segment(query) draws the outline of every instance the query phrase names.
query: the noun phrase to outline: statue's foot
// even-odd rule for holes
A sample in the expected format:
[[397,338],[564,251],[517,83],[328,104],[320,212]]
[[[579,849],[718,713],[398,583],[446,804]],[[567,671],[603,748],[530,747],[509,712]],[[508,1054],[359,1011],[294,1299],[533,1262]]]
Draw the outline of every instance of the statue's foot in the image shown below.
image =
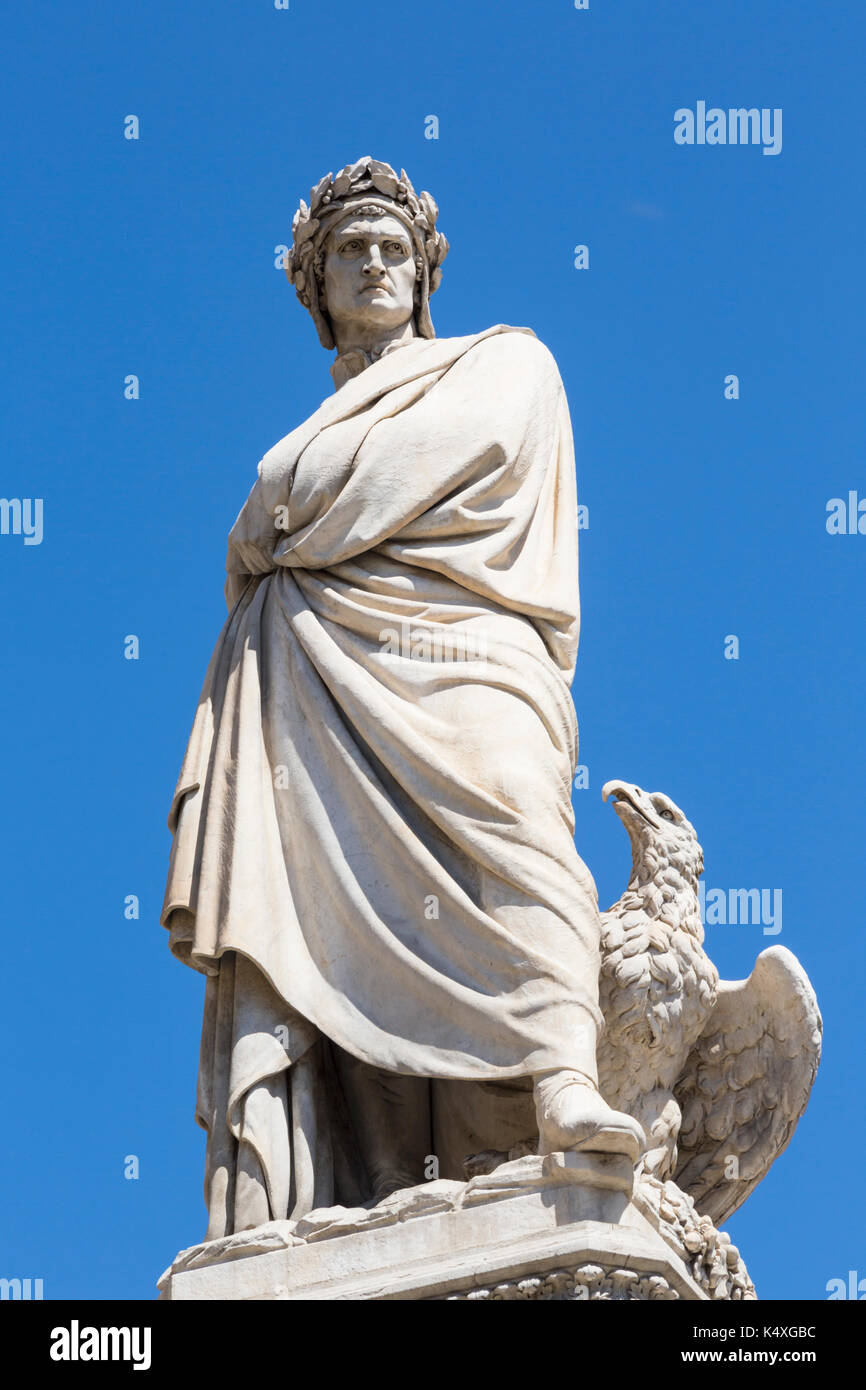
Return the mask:
[[604,1100],[593,1083],[579,1071],[563,1070],[538,1075],[535,1080],[535,1102],[539,1133],[539,1153],[543,1154],[557,1151],[585,1150],[626,1155],[634,1165],[647,1144],[644,1132],[639,1123],[627,1114],[613,1110]]

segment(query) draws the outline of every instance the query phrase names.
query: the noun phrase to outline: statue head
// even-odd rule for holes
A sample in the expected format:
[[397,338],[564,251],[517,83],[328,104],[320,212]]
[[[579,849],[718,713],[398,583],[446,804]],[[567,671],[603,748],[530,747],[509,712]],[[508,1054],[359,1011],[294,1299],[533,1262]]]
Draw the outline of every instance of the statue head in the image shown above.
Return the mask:
[[315,322],[322,346],[334,349],[340,324],[361,323],[389,332],[413,320],[416,335],[434,338],[428,300],[441,281],[441,264],[449,250],[446,238],[436,230],[437,204],[426,191],[417,196],[407,175],[367,156],[344,168],[335,178],[329,173],[312,189],[310,207],[302,200],[293,222],[293,244],[287,259],[286,275]]
[[611,780],[602,787],[602,800],[613,799],[615,809],[627,832],[631,843],[633,863],[633,882],[642,885],[653,882],[660,884],[663,896],[673,899],[676,895],[670,873],[681,875],[695,890],[704,866],[702,849],[694,827],[675,803],[663,793],[648,793],[633,784]]

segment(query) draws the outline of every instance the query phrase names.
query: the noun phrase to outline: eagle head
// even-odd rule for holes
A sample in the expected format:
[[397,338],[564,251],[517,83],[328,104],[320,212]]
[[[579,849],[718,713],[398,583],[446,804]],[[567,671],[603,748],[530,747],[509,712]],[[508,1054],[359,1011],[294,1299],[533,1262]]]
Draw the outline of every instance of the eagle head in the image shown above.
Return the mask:
[[603,801],[613,798],[616,811],[629,836],[632,850],[633,868],[631,887],[638,887],[654,882],[664,881],[670,884],[678,875],[696,892],[698,878],[703,870],[703,854],[694,828],[677,805],[665,794],[658,792],[649,793],[634,784],[613,780],[603,785],[602,794]]

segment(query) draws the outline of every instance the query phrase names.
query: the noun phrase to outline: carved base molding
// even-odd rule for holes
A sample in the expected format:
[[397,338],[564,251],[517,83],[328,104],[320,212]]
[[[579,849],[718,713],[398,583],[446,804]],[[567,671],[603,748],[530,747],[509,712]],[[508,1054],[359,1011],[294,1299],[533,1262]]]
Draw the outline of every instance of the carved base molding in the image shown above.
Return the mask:
[[630,1300],[677,1300],[682,1296],[661,1274],[642,1274],[637,1271],[623,1268],[607,1268],[592,1264],[583,1264],[572,1270],[559,1269],[496,1284],[445,1295],[446,1300],[526,1300],[549,1301]]
[[662,1210],[671,1197],[641,1183],[634,1192],[632,1166],[621,1156],[561,1153],[520,1158],[465,1183],[439,1180],[393,1194],[374,1206],[352,1209],[337,1207],[313,1212],[299,1221],[279,1221],[182,1251],[159,1281],[160,1298],[175,1300],[517,1300],[561,1301],[738,1298],[755,1296],[734,1247],[713,1245],[713,1261],[707,1262],[705,1236],[699,1252],[682,1243],[691,1234],[681,1217],[674,1223]]

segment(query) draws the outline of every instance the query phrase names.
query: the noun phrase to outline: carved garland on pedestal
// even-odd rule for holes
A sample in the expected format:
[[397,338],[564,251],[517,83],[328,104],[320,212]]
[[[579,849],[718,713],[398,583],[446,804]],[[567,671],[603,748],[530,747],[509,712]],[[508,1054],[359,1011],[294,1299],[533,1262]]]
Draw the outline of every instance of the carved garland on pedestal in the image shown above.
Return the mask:
[[728,1234],[717,1230],[709,1217],[698,1212],[692,1199],[671,1180],[663,1182],[644,1171],[639,1178],[639,1186],[657,1208],[660,1218],[660,1232],[678,1252],[689,1270],[690,1275],[711,1300],[756,1300],[756,1291],[737,1247],[732,1244]]
[[444,1299],[429,1301],[482,1300],[584,1301],[609,1300],[640,1301],[659,1300],[677,1300],[680,1294],[660,1275],[619,1268],[604,1268],[596,1264],[584,1263],[573,1269],[559,1269],[479,1288],[474,1288],[447,1295]]

